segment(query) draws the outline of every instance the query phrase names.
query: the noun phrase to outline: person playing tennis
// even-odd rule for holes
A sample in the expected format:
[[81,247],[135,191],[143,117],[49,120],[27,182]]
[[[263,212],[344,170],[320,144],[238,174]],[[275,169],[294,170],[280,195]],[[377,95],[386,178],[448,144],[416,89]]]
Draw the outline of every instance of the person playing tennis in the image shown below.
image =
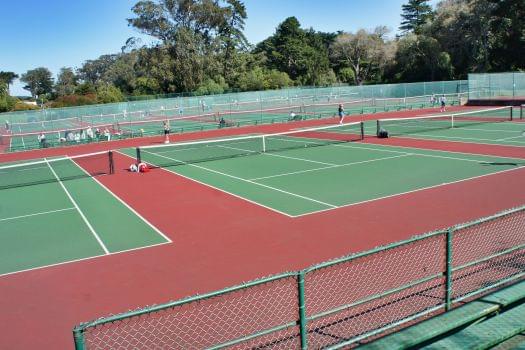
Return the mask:
[[443,94],[440,98],[440,103],[441,107],[440,111],[443,112],[447,111],[446,110],[446,99],[444,95]]
[[169,139],[170,127],[169,120],[165,120],[163,123],[163,129],[165,137],[165,139],[164,143],[169,143]]
[[342,124],[344,119],[344,111],[343,104],[339,104],[338,108],[339,124]]

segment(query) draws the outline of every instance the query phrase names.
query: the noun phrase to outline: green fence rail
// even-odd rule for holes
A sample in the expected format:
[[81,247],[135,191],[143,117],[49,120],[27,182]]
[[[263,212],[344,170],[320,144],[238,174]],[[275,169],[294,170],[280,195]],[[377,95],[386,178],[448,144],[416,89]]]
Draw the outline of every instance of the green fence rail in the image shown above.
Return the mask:
[[429,316],[443,312],[497,288],[525,278],[525,206],[451,228],[422,235],[403,241],[316,265],[301,271],[281,274],[211,293],[125,313],[81,324],[73,330],[76,349],[222,349],[226,348],[241,349],[340,349],[366,342],[412,324]]
[[493,98],[518,99],[522,100],[525,99],[525,72],[512,72],[507,73],[495,73],[473,74],[468,74],[468,93],[469,99],[495,99]]

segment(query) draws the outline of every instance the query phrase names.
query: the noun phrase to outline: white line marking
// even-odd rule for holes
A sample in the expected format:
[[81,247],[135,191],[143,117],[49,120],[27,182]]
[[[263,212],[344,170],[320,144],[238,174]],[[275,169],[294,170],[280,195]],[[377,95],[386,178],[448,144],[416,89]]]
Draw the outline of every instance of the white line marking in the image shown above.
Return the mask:
[[4,218],[0,219],[0,221],[6,221],[24,218],[41,215],[44,215],[52,213],[61,212],[70,210],[74,210],[77,208],[72,207],[71,208],[67,208],[54,210],[49,211],[41,212],[30,214],[12,217]]
[[[349,207],[366,203],[371,202],[403,195],[426,190],[440,187],[458,183],[477,179],[490,176],[512,171],[521,170],[525,168],[525,166],[521,166],[516,168],[504,170],[492,173],[482,175],[458,180],[440,184],[421,188],[416,189],[408,191],[371,199],[354,203],[339,206],[338,208],[342,208]],[[294,218],[323,212],[333,210],[333,208],[329,208],[327,209],[323,209],[293,216]]]
[[[166,236],[163,232],[151,223],[146,219],[119,197],[115,194],[99,181],[94,177],[90,176],[90,178],[103,188],[105,190],[122,204],[149,226],[157,233],[165,239],[166,239],[168,243],[172,243],[172,240]],[[85,173],[89,175],[86,170],[73,160],[72,160],[75,165],[79,168]]]
[[[469,155],[478,156],[486,158],[500,158],[517,160],[522,158],[511,157],[491,155],[479,154],[463,152],[451,151],[446,151],[430,149],[421,148],[408,146],[388,145],[378,144],[369,144],[374,145],[382,148],[386,147],[397,148],[401,148],[405,149],[426,151],[431,152],[448,153]],[[368,147],[345,145],[337,144],[339,145],[333,145],[337,147],[364,149],[373,150],[381,152],[406,153],[407,152]],[[499,145],[490,144],[488,145],[495,146]],[[424,139],[414,138],[420,140],[426,140]],[[449,141],[452,142],[458,142],[456,141]],[[358,144],[362,146],[362,143]],[[514,145],[509,147],[515,147]]]
[[[439,141],[440,139],[436,137],[432,138],[427,135],[420,135],[420,137],[414,137],[406,135],[402,135],[400,136],[394,136],[397,138],[408,139],[421,140],[425,141],[426,140],[437,140]],[[504,144],[490,143],[476,142],[474,143],[480,145],[499,146],[512,147],[519,148],[523,149],[524,146],[516,145]],[[461,143],[465,144],[470,142],[466,142],[455,140],[446,140],[444,141],[451,142]],[[403,147],[401,146],[393,146],[396,147]],[[463,153],[461,152],[454,152],[457,153]],[[475,139],[474,141],[475,141],[479,139]],[[493,141],[495,140],[491,140],[489,141]]]
[[218,146],[224,148],[225,148],[242,151],[253,153],[259,153],[263,155],[277,157],[288,159],[296,160],[313,163],[326,165],[331,166],[335,166],[336,164],[329,163],[312,160],[302,158],[286,156],[277,154],[264,152],[262,153],[254,151],[238,148],[226,146]]
[[252,181],[232,175],[204,167],[194,164],[188,164],[176,159],[146,151],[144,149],[141,151],[148,153],[174,161],[183,163],[184,164],[221,175],[232,178],[237,180],[242,181],[273,190],[279,192],[295,197],[297,197],[309,201],[324,205],[329,207],[336,208],[337,206],[332,204],[326,203],[318,200],[293,193],[273,187]]
[[103,254],[77,259],[67,261],[58,263],[45,265],[16,271],[0,274],[0,278],[21,273],[44,269],[68,264],[96,259],[124,253],[128,253],[134,251],[151,248],[168,244],[171,244],[168,242],[165,242],[146,246],[119,251],[115,252],[111,252],[108,254]]
[[[241,196],[227,191],[223,189],[198,180],[192,178],[181,174],[168,168],[159,168],[162,170],[181,177],[199,184],[227,194],[233,197],[235,197],[253,204],[264,208],[282,215],[293,218],[293,216],[287,213],[278,210]],[[126,154],[119,151],[115,151],[132,159],[132,157]]]
[[250,180],[255,181],[277,177],[292,175],[299,174],[316,171],[328,169],[355,165],[367,163],[402,157],[414,155],[410,153],[405,153],[405,154],[394,156],[381,158],[373,159],[362,161],[347,163],[318,168],[298,171],[292,172],[273,175],[262,177],[250,179]]
[[524,137],[524,136],[520,134],[521,135],[511,137],[503,138],[495,140],[496,141],[505,141],[511,139],[521,138]]
[[92,226],[82,211],[65,186],[47,160],[47,158],[44,158],[49,167],[49,168],[57,180],[59,184],[65,192],[68,197],[78,212],[85,223],[106,254],[109,254],[109,251]]

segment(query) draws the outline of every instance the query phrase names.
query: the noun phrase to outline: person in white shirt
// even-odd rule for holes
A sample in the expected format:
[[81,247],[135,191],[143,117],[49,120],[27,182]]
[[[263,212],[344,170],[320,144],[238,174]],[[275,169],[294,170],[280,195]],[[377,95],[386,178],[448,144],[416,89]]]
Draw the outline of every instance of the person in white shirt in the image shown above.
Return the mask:
[[40,147],[44,147],[44,146],[46,142],[46,136],[42,131],[38,136],[37,138],[40,145]]
[[88,141],[92,141],[92,140],[94,136],[92,128],[89,126],[86,131],[86,135],[88,139]]
[[106,127],[103,132],[104,137],[106,137],[106,140],[109,141],[110,141],[111,137],[111,134],[108,128]]
[[443,94],[440,98],[440,103],[441,107],[440,111],[443,112],[447,111],[446,110],[446,98]]

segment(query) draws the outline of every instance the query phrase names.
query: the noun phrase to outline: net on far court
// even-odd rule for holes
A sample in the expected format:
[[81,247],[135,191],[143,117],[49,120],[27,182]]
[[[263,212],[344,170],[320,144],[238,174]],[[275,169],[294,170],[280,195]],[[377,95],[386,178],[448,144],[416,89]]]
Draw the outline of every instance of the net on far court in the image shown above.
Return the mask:
[[399,118],[381,119],[377,120],[377,135],[382,130],[386,130],[390,136],[419,133],[444,129],[457,128],[479,124],[490,123],[495,123],[513,120],[512,107],[500,107],[459,113],[447,114],[442,114],[427,116],[403,118]]
[[114,170],[112,152],[107,151],[74,156],[57,158],[0,166],[0,190],[11,188],[27,186],[48,183],[109,174],[113,174]]
[[155,167],[165,167],[188,164],[245,156],[296,149],[301,149],[362,140],[364,136],[363,122],[345,124],[303,129],[280,133],[240,137],[234,138],[209,140],[171,144],[165,145],[140,147],[136,149],[137,155],[137,163],[144,161]]

